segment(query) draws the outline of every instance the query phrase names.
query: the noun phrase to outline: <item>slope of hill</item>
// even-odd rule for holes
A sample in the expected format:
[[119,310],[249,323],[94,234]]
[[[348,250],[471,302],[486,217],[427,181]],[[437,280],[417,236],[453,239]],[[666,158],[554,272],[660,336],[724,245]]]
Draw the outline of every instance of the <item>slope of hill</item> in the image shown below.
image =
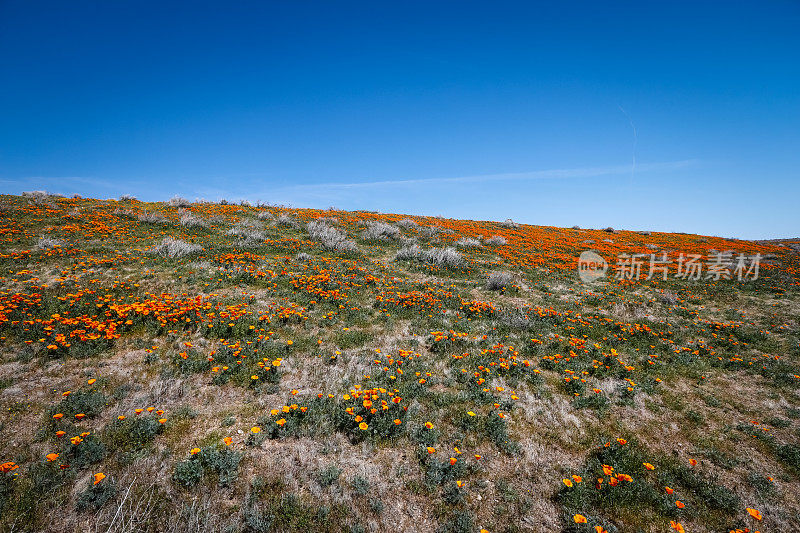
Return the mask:
[[[587,531],[792,531],[800,519],[800,299],[800,241],[768,243],[679,234],[545,227],[372,213],[191,202],[177,198],[167,203],[83,199],[34,193],[0,197],[0,531]],[[607,274],[591,284],[578,279],[578,256],[591,249],[609,263]]]

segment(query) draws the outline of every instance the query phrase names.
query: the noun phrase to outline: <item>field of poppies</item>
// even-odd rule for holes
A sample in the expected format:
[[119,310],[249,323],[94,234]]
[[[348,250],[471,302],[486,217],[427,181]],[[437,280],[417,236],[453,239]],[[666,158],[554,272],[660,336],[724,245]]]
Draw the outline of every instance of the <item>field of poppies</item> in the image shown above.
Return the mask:
[[[800,241],[756,242],[696,235],[548,227],[496,222],[173,199],[162,203],[74,198],[36,192],[0,198],[0,531],[172,531],[667,532],[800,531]],[[590,249],[610,263],[606,276],[590,284],[578,279],[578,256]],[[658,258],[662,269],[646,278]]]

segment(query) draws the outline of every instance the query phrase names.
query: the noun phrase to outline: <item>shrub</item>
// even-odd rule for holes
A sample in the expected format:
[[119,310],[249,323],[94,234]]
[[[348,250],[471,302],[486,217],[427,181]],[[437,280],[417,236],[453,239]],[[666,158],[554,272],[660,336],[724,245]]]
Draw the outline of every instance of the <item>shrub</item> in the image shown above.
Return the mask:
[[429,238],[435,237],[437,235],[442,232],[442,228],[435,226],[425,226],[419,229],[419,233],[422,237]]
[[126,201],[130,202],[137,201],[137,199],[134,195],[124,194],[120,196],[118,200],[121,202]]
[[307,224],[307,228],[312,239],[319,242],[327,249],[342,252],[351,252],[358,249],[354,242],[347,239],[346,233],[331,226],[324,222],[316,221],[312,221]]
[[306,262],[312,260],[312,256],[304,252],[303,252],[296,254],[296,260],[300,262]]
[[49,193],[43,190],[36,190],[34,191],[23,191],[21,194],[22,197],[37,199],[44,199],[48,197]]
[[266,237],[264,233],[256,228],[256,226],[248,224],[245,222],[240,222],[226,232],[227,235],[237,236],[242,240],[241,244],[244,246],[259,246],[264,241]]
[[189,255],[199,252],[204,249],[200,246],[170,237],[165,237],[160,244],[151,249],[151,252],[155,253],[164,257],[175,258],[183,257]]
[[176,195],[169,200],[168,204],[173,207],[183,208],[191,206],[192,203],[189,200]]
[[415,228],[419,227],[418,226],[418,225],[414,220],[406,218],[401,220],[396,223],[396,225],[402,228],[407,230]]
[[102,437],[103,441],[113,448],[131,451],[139,449],[143,447],[153,440],[157,435],[163,431],[163,427],[154,416],[137,416],[135,417],[127,417],[122,420],[116,420],[110,424],[104,429]]
[[384,503],[380,499],[374,498],[369,501],[370,508],[374,513],[378,514],[382,513],[385,507]]
[[423,260],[436,266],[444,268],[458,268],[462,267],[464,263],[462,255],[458,251],[451,247],[445,248],[435,248],[425,251],[422,255]]
[[154,224],[168,224],[169,220],[163,216],[157,213],[153,212],[145,212],[137,215],[137,219],[142,222]]
[[238,476],[238,467],[242,457],[242,453],[233,451],[227,448],[204,447],[199,452],[176,464],[173,473],[173,481],[185,487],[189,488],[194,486],[207,476],[216,475],[218,479],[218,484],[223,487],[229,486]]
[[176,464],[174,469],[172,479],[178,484],[188,488],[192,487],[199,483],[203,477],[204,471],[201,461],[190,458]]
[[400,230],[396,227],[388,223],[376,221],[369,221],[363,236],[365,240],[380,240],[395,239],[400,235]]
[[517,443],[510,440],[505,419],[501,418],[495,413],[487,415],[485,423],[485,431],[490,440],[499,448],[506,453],[510,454],[515,453],[518,449]]
[[800,447],[792,444],[786,444],[778,447],[777,451],[777,455],[779,459],[796,471],[800,473]]
[[507,241],[504,237],[500,236],[494,236],[489,238],[484,241],[486,244],[495,246],[506,245]]
[[419,245],[415,244],[411,244],[413,245],[403,247],[396,253],[395,260],[415,260],[419,259],[422,255],[422,250]]
[[198,227],[203,228],[209,228],[209,223],[205,220],[184,209],[180,209],[179,213],[181,216],[180,220],[180,224],[185,227],[194,228]]
[[105,479],[95,485],[91,478],[87,488],[77,496],[76,503],[76,507],[78,511],[89,510],[98,510],[117,494],[117,487],[111,480]]
[[472,238],[462,238],[455,242],[455,245],[460,248],[478,248],[482,246],[479,240]]
[[476,530],[472,516],[467,512],[459,510],[459,512],[454,513],[451,518],[444,522],[443,523],[439,531],[442,533],[470,533]]
[[500,223],[501,226],[509,228],[518,228],[519,224],[513,221],[513,220],[509,218],[504,221]]
[[488,278],[486,287],[490,290],[504,290],[509,286],[513,284],[513,277],[511,274],[504,272],[492,272]]
[[334,465],[329,465],[329,466],[320,471],[318,475],[319,484],[325,487],[329,486],[338,481],[342,471]]
[[362,496],[366,495],[369,491],[370,486],[368,480],[361,476],[356,475],[351,482],[353,490],[357,495]]
[[35,250],[48,250],[55,247],[60,247],[64,245],[64,242],[58,239],[52,238],[53,237],[42,236],[39,240],[35,246]]
[[275,217],[271,212],[267,211],[259,211],[256,216],[260,220],[273,220],[276,218]]
[[277,226],[290,227],[296,227],[297,224],[292,217],[285,213],[277,217],[276,222]]
[[105,407],[107,399],[101,391],[83,389],[71,393],[49,409],[47,416],[48,422],[53,423],[52,416],[57,413],[63,414],[65,420],[70,420],[77,414],[82,413],[89,418],[94,418],[98,416]]
[[94,435],[90,434],[85,437],[79,445],[73,445],[67,440],[63,444],[67,449],[61,454],[64,462],[74,467],[81,468],[97,463],[104,459],[106,455],[106,449],[103,443]]

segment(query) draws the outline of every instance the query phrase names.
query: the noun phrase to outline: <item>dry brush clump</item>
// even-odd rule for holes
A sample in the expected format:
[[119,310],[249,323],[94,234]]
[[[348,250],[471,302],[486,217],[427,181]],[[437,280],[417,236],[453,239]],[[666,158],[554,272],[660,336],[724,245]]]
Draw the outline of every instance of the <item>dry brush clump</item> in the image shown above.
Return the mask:
[[486,287],[490,290],[503,290],[514,284],[514,276],[506,272],[492,272],[487,279]]
[[292,228],[297,227],[297,223],[290,215],[286,213],[282,213],[276,218],[275,222],[277,226],[281,227]]
[[424,238],[433,239],[438,235],[443,232],[443,228],[436,226],[421,226],[419,229],[419,235]]
[[182,226],[190,228],[206,228],[210,227],[209,222],[202,218],[197,216],[190,211],[183,209],[179,209],[179,215],[180,217],[179,222]]
[[401,233],[399,228],[390,224],[384,222],[368,221],[366,224],[366,228],[362,235],[365,240],[370,241],[384,240],[397,239]]
[[239,245],[250,248],[251,247],[256,247],[263,243],[266,237],[265,233],[261,228],[261,224],[253,221],[240,221],[229,229],[226,233],[226,235],[235,236],[239,238]]
[[61,247],[65,245],[64,241],[47,236],[42,236],[37,242],[34,248],[37,250],[47,250],[51,249],[55,247]]
[[161,242],[161,243],[151,249],[151,252],[159,255],[163,257],[174,258],[179,258],[198,253],[203,250],[202,246],[190,243],[170,237],[165,237]]
[[417,243],[413,243],[404,246],[398,250],[394,258],[397,261],[416,261],[432,265],[436,267],[448,269],[458,269],[464,267],[465,261],[461,253],[454,248],[450,247],[442,248],[434,248],[423,250]]
[[509,218],[500,223],[501,226],[508,228],[515,229],[520,227],[520,225],[511,219]]
[[459,248],[478,248],[483,247],[481,243],[478,239],[465,237],[460,239],[455,242],[455,245]]
[[451,247],[444,248],[434,248],[424,251],[421,257],[423,261],[439,267],[450,268],[461,268],[465,263],[463,257],[458,251]]
[[414,244],[406,245],[399,249],[395,256],[395,260],[416,260],[421,258],[423,252],[421,247],[415,243]]
[[419,227],[419,225],[416,221],[406,218],[401,220],[397,222],[396,221],[396,225],[401,228],[407,230],[415,229]]
[[485,244],[495,246],[501,246],[506,245],[508,241],[505,237],[497,235],[498,236],[493,236],[486,239],[484,241]]
[[142,222],[153,224],[171,224],[170,220],[159,213],[150,211],[144,211],[146,212],[132,213],[128,212],[123,214],[131,218],[135,218]]
[[176,195],[170,199],[168,203],[171,207],[186,208],[190,207],[193,203],[191,201],[185,198]]
[[22,193],[21,196],[28,199],[32,204],[54,209],[58,209],[58,205],[56,201],[64,197],[63,195],[40,190],[28,191]]
[[320,243],[324,248],[339,252],[354,252],[358,250],[357,246],[353,241],[348,239],[345,232],[329,225],[323,221],[316,220],[308,223],[306,227],[312,239]]

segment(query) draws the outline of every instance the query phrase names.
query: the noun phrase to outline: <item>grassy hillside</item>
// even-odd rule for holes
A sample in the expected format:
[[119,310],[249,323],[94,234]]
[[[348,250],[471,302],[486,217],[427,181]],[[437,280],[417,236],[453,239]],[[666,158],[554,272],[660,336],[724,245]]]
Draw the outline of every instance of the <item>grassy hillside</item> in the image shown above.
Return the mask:
[[[760,243],[694,235],[546,227],[359,212],[188,202],[177,198],[167,203],[62,198],[38,193],[0,197],[0,528],[4,531],[570,531],[792,531],[800,527],[800,298],[800,241]],[[578,254],[592,248],[613,265],[619,254],[712,254],[718,251],[763,255],[758,280],[679,279],[673,263],[667,281],[606,278],[588,285],[577,279]]]

